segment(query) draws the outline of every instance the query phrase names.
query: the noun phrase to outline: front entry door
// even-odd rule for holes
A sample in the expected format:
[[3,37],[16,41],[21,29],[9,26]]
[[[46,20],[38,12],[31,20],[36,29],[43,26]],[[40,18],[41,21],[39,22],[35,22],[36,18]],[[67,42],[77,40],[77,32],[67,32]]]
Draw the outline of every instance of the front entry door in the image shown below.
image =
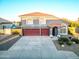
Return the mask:
[[57,36],[58,34],[58,28],[57,27],[53,27],[52,34],[53,36]]

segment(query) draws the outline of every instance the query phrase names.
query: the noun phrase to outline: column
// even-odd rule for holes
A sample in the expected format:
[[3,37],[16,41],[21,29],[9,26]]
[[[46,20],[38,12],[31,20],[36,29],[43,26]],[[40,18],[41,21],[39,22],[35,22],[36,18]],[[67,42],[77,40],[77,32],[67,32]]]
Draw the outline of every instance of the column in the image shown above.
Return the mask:
[[68,35],[68,26],[66,26],[66,35]]
[[60,37],[60,27],[58,27],[58,33],[57,37]]
[[52,32],[52,28],[50,28],[50,37],[53,37]]

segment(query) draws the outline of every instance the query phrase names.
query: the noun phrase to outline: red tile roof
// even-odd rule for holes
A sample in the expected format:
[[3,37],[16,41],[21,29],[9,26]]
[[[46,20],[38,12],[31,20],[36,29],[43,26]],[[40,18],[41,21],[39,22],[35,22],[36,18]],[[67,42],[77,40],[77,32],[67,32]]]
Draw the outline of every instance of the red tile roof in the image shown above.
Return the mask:
[[50,27],[61,26],[61,24],[59,23],[55,23],[47,25]]
[[[33,13],[28,13],[28,14],[20,15],[20,16],[53,16],[54,15],[46,14],[46,13],[41,13],[41,12],[33,12]],[[55,16],[54,16],[55,17]]]

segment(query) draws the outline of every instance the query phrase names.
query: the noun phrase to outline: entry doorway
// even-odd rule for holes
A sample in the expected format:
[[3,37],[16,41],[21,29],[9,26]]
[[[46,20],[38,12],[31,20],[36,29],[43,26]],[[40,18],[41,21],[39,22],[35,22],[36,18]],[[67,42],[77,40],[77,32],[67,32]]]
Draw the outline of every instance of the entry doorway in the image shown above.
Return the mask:
[[53,27],[52,31],[52,35],[55,36],[59,35],[58,34],[58,27]]

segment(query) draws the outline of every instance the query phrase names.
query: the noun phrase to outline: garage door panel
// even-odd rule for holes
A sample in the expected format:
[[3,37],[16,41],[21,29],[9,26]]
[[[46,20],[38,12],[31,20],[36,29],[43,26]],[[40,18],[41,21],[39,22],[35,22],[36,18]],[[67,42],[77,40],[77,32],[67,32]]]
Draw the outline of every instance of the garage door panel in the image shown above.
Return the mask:
[[38,29],[25,29],[23,30],[24,34],[22,35],[31,36],[40,35],[40,30]]
[[49,34],[49,29],[41,29],[41,36],[48,36]]

